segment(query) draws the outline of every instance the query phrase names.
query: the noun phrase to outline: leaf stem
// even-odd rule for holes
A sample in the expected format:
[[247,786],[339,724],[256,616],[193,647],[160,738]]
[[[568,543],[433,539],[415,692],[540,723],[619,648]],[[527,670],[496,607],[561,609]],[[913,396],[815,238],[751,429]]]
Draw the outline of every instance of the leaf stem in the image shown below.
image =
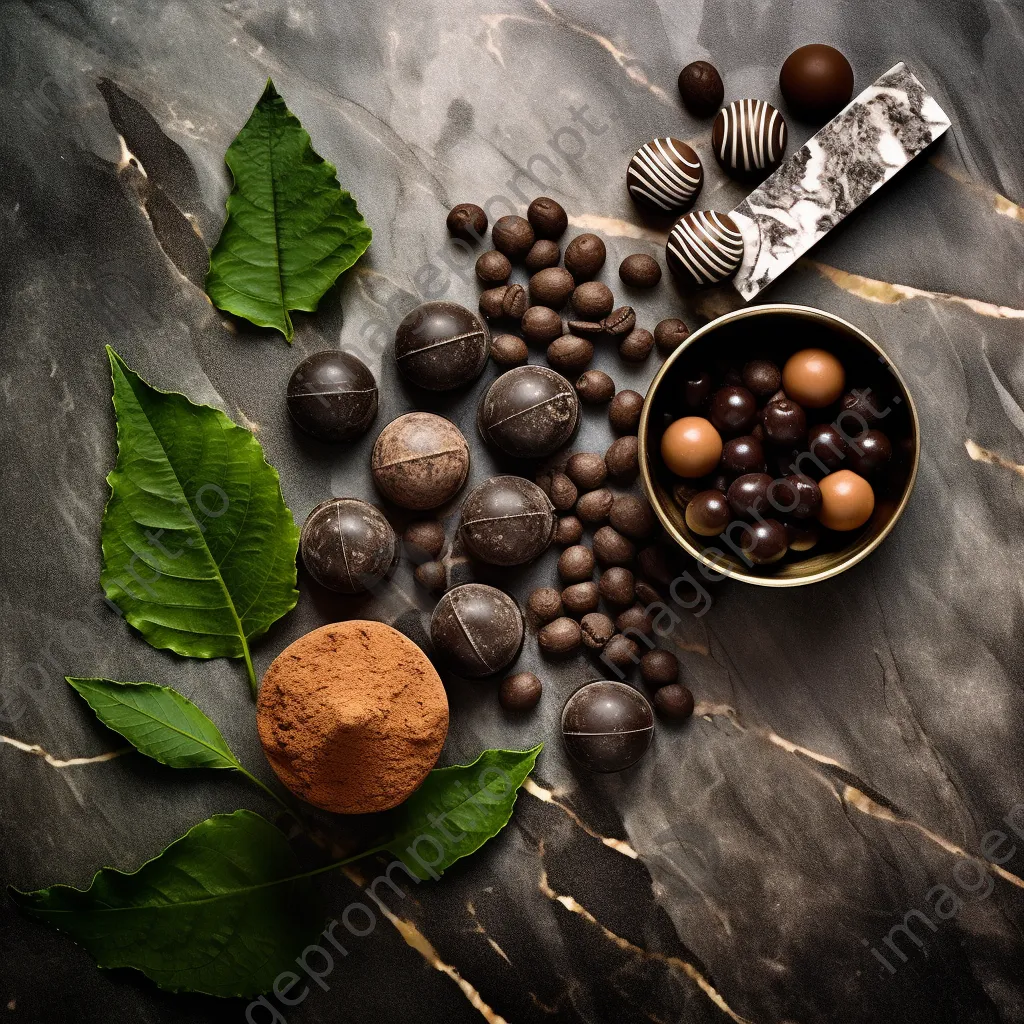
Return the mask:
[[244,658],[253,698],[255,699],[258,694],[258,683],[255,674],[247,639],[240,631]]
[[296,813],[294,808],[254,775],[242,766],[239,763],[235,769],[264,792],[282,808],[289,813],[294,814]]

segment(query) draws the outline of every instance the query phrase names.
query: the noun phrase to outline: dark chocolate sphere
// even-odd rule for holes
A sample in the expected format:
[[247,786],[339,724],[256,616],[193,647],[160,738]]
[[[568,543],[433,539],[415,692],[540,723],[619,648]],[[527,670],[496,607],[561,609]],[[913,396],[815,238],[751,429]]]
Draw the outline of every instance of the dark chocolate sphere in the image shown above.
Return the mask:
[[848,60],[839,50],[824,44],[810,44],[797,49],[785,60],[780,75],[780,87],[787,104],[801,117],[814,121],[826,121],[836,114],[852,99],[854,84],[853,70]]
[[849,448],[845,439],[837,429],[830,424],[819,424],[810,428],[807,435],[807,448],[811,455],[829,470],[836,470],[842,467],[845,463]]
[[691,113],[699,117],[709,117],[716,112],[721,105],[724,98],[724,86],[721,76],[715,67],[707,61],[699,60],[686,65],[678,76],[678,88],[684,104]]
[[301,531],[300,548],[303,562],[311,576],[324,587],[344,594],[356,594],[368,590],[387,575],[398,561],[399,549],[396,536],[390,524],[378,510],[364,501],[352,498],[331,498],[312,510]]
[[387,498],[404,508],[415,510],[426,510],[438,507],[455,495],[465,482],[469,469],[470,458],[467,441],[453,422],[431,413],[412,411],[389,423],[377,438],[371,456],[371,472],[378,487]]
[[735,516],[742,518],[754,518],[765,514],[769,510],[768,490],[774,479],[766,473],[750,473],[738,477],[729,487],[727,493],[728,503]]
[[806,434],[806,415],[802,407],[788,398],[783,397],[769,402],[762,411],[762,425],[768,440],[777,445],[789,446],[798,444]]
[[538,458],[550,455],[567,443],[577,428],[580,413],[578,398],[569,381],[549,368],[538,365],[528,365],[514,368],[501,375],[491,384],[479,406],[477,421],[479,432],[485,441],[498,447],[507,454],[522,458]]
[[411,383],[431,391],[452,390],[469,384],[478,377],[486,365],[490,349],[490,333],[484,321],[469,309],[449,301],[430,301],[417,306],[400,322],[395,339],[395,356],[399,370]]
[[444,594],[435,608],[430,621],[430,637],[439,659],[453,671],[474,679],[499,673],[514,661],[521,647],[525,633],[522,615],[515,601],[501,590],[478,583],[468,583],[456,587]]
[[788,546],[788,535],[786,529],[778,520],[766,519],[757,522],[748,528],[740,539],[740,546],[747,558],[755,564],[769,564],[782,558],[786,553]]
[[769,503],[773,510],[800,520],[808,519],[816,516],[821,504],[821,491],[819,485],[811,477],[801,474],[792,474],[774,481],[767,491]]
[[723,470],[728,473],[738,475],[755,472],[763,472],[766,467],[764,449],[762,443],[755,437],[747,435],[728,440],[723,446],[721,464]]
[[690,499],[685,508],[685,523],[691,531],[701,536],[715,536],[722,532],[733,518],[733,514],[725,493],[716,489],[708,489],[699,492]]
[[327,350],[310,355],[297,366],[290,379],[287,391],[287,409],[292,419],[301,429],[320,440],[328,442],[345,442],[361,436],[373,422],[378,410],[378,388],[372,373],[362,361],[355,356],[338,350]]
[[875,472],[888,463],[892,455],[892,445],[886,434],[876,429],[867,432],[850,444],[849,465],[856,473],[865,476]]
[[719,432],[727,436],[732,436],[747,433],[757,418],[757,404],[753,395],[746,388],[737,386],[726,386],[717,390],[712,397],[709,414],[710,421]]
[[607,773],[621,771],[635,764],[647,750],[653,737],[654,721],[651,706],[639,691],[625,684],[611,681],[597,681],[585,685],[570,697],[563,711],[561,725],[563,738],[567,751],[578,764],[593,772]]
[[545,493],[533,482],[519,476],[497,476],[485,481],[470,492],[463,505],[459,530],[463,543],[472,556],[490,565],[513,566],[533,560],[545,551],[553,540],[557,519],[553,505]]

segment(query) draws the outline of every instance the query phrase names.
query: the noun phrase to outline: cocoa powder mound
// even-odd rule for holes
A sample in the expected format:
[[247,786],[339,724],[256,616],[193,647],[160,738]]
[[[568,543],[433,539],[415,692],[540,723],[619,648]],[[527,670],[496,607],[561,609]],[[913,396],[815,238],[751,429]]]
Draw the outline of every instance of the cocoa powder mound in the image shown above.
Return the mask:
[[448,729],[448,705],[442,682],[425,654],[412,641],[387,624],[354,619],[321,627],[296,640],[275,659],[262,680],[257,709],[258,732],[266,755],[279,778],[293,793],[312,805],[331,812],[353,814],[382,811],[400,804],[420,785],[437,761]]

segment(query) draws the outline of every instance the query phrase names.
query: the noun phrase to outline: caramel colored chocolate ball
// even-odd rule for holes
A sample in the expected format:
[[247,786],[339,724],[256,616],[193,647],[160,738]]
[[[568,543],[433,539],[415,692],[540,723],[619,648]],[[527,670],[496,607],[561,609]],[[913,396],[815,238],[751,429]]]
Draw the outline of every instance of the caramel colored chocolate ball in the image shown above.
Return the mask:
[[723,445],[721,436],[708,420],[701,417],[689,416],[674,421],[664,433],[661,444],[662,458],[671,472],[678,476],[694,478],[709,474],[716,468],[722,455]]
[[810,44],[798,48],[785,60],[780,75],[780,88],[789,106],[801,117],[814,121],[827,121],[839,112],[850,100],[853,94],[854,82],[853,70],[848,60],[839,50],[824,44]]
[[431,413],[413,412],[401,416],[385,427],[375,442],[371,457],[371,471],[375,482],[382,493],[397,505],[411,510],[426,510],[438,507],[455,495],[465,482],[469,469],[470,457],[466,439],[452,421]]
[[872,487],[864,478],[850,470],[841,470],[825,477],[820,481],[821,505],[818,515],[819,521],[827,528],[838,531],[849,531],[859,528],[869,520],[874,509],[875,499]]
[[783,389],[789,398],[801,405],[810,408],[823,408],[838,400],[842,394],[845,386],[845,372],[841,363],[834,355],[822,349],[808,348],[796,353],[788,359],[783,369]]

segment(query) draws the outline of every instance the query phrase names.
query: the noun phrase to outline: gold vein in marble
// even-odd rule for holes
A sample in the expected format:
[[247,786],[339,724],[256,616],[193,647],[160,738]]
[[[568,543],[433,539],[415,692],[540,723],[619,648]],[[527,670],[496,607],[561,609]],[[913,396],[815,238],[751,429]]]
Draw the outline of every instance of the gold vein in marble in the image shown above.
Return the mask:
[[61,769],[110,761],[122,755],[130,752],[133,748],[129,747],[122,748],[91,757],[78,757],[67,759],[60,759],[51,754],[37,744],[30,744],[14,738],[0,735],[0,743],[9,745],[23,752],[43,758],[48,765],[57,769]]
[[999,214],[1024,223],[1024,208],[1011,200],[982,183],[977,181],[942,157],[937,155],[931,158],[930,162],[939,170],[953,179],[990,200],[995,211]]
[[509,957],[496,941],[489,935],[477,916],[474,904],[470,900],[467,903],[467,910],[470,916],[473,920],[474,933],[482,935],[494,951],[511,966],[512,963]]
[[532,778],[528,777],[521,788],[540,801],[555,806],[588,835],[615,851],[631,859],[639,859],[639,853],[626,841],[604,836],[594,831],[567,805],[558,800],[554,792],[539,785]]
[[810,266],[843,290],[866,301],[882,304],[898,304],[909,299],[920,298],[928,300],[962,305],[979,315],[1002,319],[1024,319],[1024,310],[948,293],[929,291],[910,286],[878,280],[855,274],[809,259],[799,261]]
[[[550,885],[546,871],[542,865],[539,888],[544,896],[558,903],[567,910],[578,915],[598,929],[605,938],[622,950],[645,959],[661,963],[684,974],[724,1013],[737,1024],[752,1024],[733,1011],[714,987],[694,965],[678,957],[648,950],[611,931],[573,897],[556,892]],[[543,858],[543,844],[539,851]]]
[[621,237],[647,241],[663,247],[667,244],[667,233],[646,228],[628,221],[601,215],[584,213],[569,217],[569,225],[587,231],[598,232],[611,237]]
[[1024,465],[1017,464],[1003,456],[982,447],[972,440],[968,439],[965,443],[965,447],[969,456],[972,460],[999,466],[1024,477]]

